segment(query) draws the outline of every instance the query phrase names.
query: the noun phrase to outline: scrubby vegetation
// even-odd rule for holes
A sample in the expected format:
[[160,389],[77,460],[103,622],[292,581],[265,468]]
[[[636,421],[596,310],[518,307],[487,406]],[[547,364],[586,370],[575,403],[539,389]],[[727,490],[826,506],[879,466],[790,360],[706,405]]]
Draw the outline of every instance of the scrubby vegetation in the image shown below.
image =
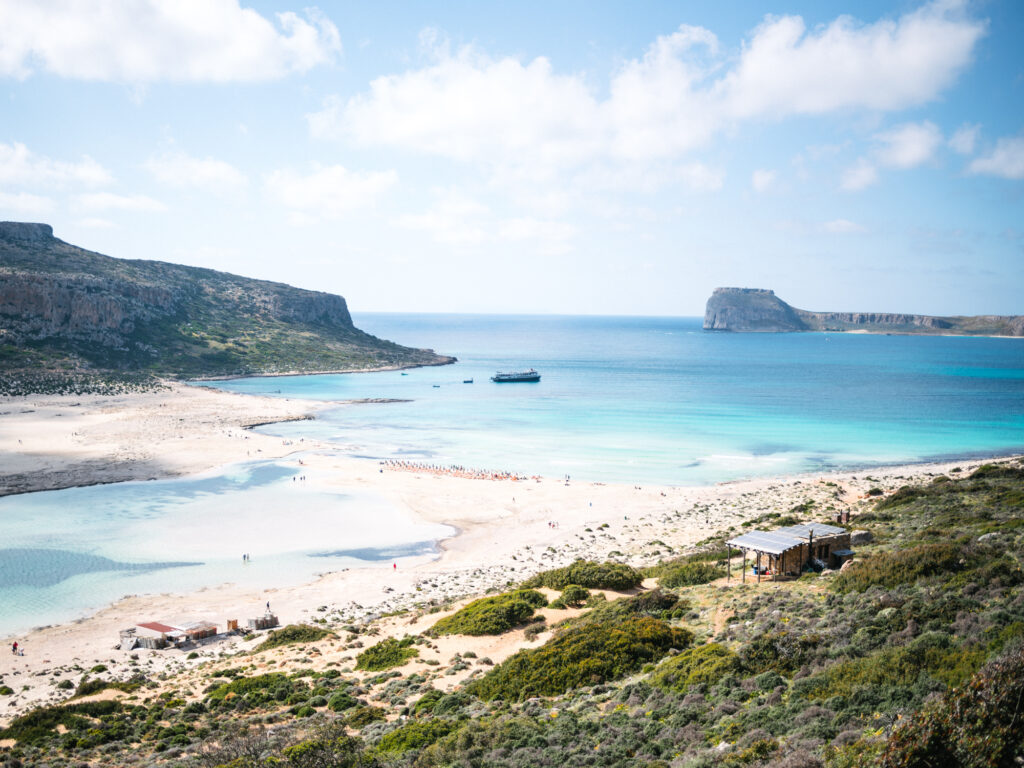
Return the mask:
[[429,632],[434,635],[462,634],[474,636],[485,635],[498,635],[524,624],[534,616],[535,608],[547,606],[547,599],[539,592],[529,589],[522,589],[473,601],[455,613],[438,621]]
[[542,572],[524,582],[523,586],[527,588],[544,587],[560,591],[571,585],[575,585],[586,588],[623,591],[639,587],[643,580],[643,575],[636,569],[624,564],[613,562],[598,563],[593,561],[578,560],[568,566]]
[[[889,768],[1016,766],[1024,758],[1024,473],[1015,461],[932,482],[905,493],[868,497],[855,524],[872,532],[874,543],[858,546],[855,567],[778,583],[666,585],[668,575],[694,563],[717,567],[719,551],[661,563],[653,572],[663,586],[618,599],[599,599],[565,572],[623,572],[583,562],[541,575],[583,608],[557,626],[543,646],[521,650],[496,666],[466,649],[439,664],[433,637],[386,638],[372,645],[375,625],[335,627],[338,636],[319,643],[349,654],[324,668],[315,642],[296,646],[290,651],[303,667],[275,668],[276,658],[242,656],[217,662],[201,695],[139,678],[137,688],[117,701],[76,701],[35,710],[13,721],[0,737],[18,742],[0,753],[0,766],[164,764],[178,768],[356,766],[390,768],[589,766],[624,768],[866,768],[879,765]],[[514,591],[466,605],[458,622],[489,622],[495,603],[538,600]],[[424,657],[400,671],[420,648]]]
[[570,623],[556,633],[555,637],[540,648],[522,650],[470,685],[467,690],[485,700],[496,699],[524,700],[531,697],[557,695],[579,686],[592,685],[618,678],[660,658],[672,648],[681,649],[689,645],[693,637],[689,631],[670,626],[664,621],[626,609],[622,617],[615,615],[618,611],[606,610],[598,617],[590,617]]
[[304,624],[286,626],[278,630],[271,630],[265,640],[255,648],[253,652],[260,652],[292,644],[316,642],[331,634],[327,629]]
[[385,639],[358,655],[355,669],[370,671],[381,671],[405,664],[407,660],[418,655],[417,649],[412,646],[415,641],[415,637],[407,636],[401,639],[391,638]]

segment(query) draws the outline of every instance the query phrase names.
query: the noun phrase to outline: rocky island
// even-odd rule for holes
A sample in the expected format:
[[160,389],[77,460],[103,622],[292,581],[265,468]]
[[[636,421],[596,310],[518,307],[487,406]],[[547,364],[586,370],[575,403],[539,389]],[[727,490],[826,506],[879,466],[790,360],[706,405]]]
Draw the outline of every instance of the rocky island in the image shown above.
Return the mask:
[[772,290],[747,288],[721,287],[715,290],[707,302],[703,325],[704,330],[743,332],[784,332],[817,331],[839,332],[854,331],[880,333],[1012,336],[1024,336],[1024,316],[1000,316],[992,315],[970,316],[933,316],[897,313],[853,312],[814,312],[795,308],[779,298]]
[[354,327],[344,297],[206,269],[154,261],[118,259],[85,250],[54,237],[51,226],[39,223],[0,222],[0,393],[115,391],[147,385],[158,377],[177,379],[310,372],[348,371],[444,364],[455,361],[430,350],[412,349],[370,335]]

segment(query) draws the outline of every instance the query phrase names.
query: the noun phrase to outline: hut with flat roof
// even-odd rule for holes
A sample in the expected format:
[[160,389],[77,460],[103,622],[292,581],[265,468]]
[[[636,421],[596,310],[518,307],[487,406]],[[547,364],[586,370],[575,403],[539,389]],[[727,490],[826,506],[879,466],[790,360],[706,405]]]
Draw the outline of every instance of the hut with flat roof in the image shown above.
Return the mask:
[[799,575],[805,566],[837,567],[854,555],[850,547],[850,534],[846,529],[822,523],[807,523],[769,531],[753,530],[728,540],[727,547],[742,549],[744,557],[741,579],[746,579],[746,557],[748,552],[753,554],[755,572],[759,582],[762,575],[769,575],[777,579],[778,575]]

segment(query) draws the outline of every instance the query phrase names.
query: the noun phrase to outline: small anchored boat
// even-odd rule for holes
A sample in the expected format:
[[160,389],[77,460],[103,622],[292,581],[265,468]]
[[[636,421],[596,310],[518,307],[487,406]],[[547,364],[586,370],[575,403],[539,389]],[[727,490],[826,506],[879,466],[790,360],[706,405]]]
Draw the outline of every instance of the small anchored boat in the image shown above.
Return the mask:
[[534,382],[540,382],[541,374],[532,368],[527,371],[511,372],[497,372],[490,380],[495,383],[511,383]]

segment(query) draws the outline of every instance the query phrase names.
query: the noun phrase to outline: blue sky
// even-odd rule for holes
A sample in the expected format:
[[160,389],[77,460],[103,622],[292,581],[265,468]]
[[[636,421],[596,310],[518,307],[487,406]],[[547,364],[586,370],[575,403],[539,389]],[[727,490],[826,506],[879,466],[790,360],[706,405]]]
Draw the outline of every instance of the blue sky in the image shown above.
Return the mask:
[[355,311],[404,311],[699,315],[714,286],[769,287],[800,308],[955,314],[1024,314],[1024,9],[1017,0],[911,2],[549,3],[330,3],[320,7],[234,0],[0,1],[0,219],[47,221],[62,239],[109,255],[186,263],[343,294]]

